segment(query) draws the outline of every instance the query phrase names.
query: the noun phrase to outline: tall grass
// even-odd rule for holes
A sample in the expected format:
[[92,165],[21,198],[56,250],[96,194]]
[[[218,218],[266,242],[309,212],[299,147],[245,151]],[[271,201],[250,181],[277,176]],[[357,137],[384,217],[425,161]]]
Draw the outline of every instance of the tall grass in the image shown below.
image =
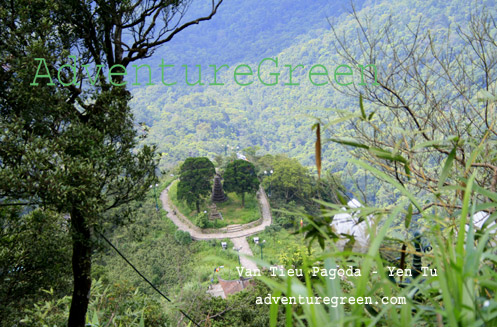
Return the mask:
[[[306,273],[304,281],[295,277],[283,277],[280,282],[273,277],[261,277],[272,288],[274,294],[282,294],[288,297],[300,295],[304,297],[318,296],[323,297],[371,297],[373,301],[372,305],[358,304],[348,304],[335,307],[324,304],[313,304],[298,306],[287,305],[287,326],[454,326],[497,326],[497,303],[496,299],[497,279],[495,250],[491,242],[496,228],[491,228],[481,231],[475,231],[470,217],[468,231],[464,227],[467,220],[475,211],[476,206],[470,202],[472,192],[477,192],[473,187],[472,183],[468,183],[465,192],[466,196],[458,219],[460,223],[457,236],[454,229],[448,228],[445,218],[434,214],[422,216],[432,227],[424,233],[433,246],[432,252],[424,256],[422,266],[436,269],[436,276],[422,275],[401,286],[393,282],[387,275],[386,265],[391,265],[383,260],[379,252],[380,247],[392,222],[405,213],[405,205],[399,205],[388,212],[377,209],[376,219],[383,221],[382,227],[372,237],[369,249],[366,254],[341,252],[337,249],[325,250],[312,262],[306,262],[302,269],[307,270],[314,266],[331,269],[337,266],[344,267],[351,265],[360,268],[361,276],[332,279],[320,276],[316,277]],[[406,304],[381,304],[381,297],[406,297]],[[497,202],[487,202],[487,208],[497,208]],[[271,314],[277,314],[277,304],[272,304]],[[486,193],[495,199],[496,193]],[[277,321],[274,316],[270,321]],[[329,212],[336,210],[330,207]]]
[[[450,153],[441,170],[439,188],[432,191],[434,198],[443,194],[454,194],[454,201],[460,209],[456,211],[442,207],[423,208],[421,204],[426,198],[426,194],[421,198],[380,170],[362,161],[352,160],[358,166],[399,190],[403,197],[396,206],[385,208],[361,207],[359,218],[365,220],[374,216],[370,229],[370,243],[366,253],[357,253],[339,250],[335,245],[335,237],[328,227],[332,217],[343,210],[343,206],[319,201],[322,205],[322,214],[318,217],[302,216],[310,223],[306,231],[326,245],[321,253],[305,260],[302,268],[307,272],[313,267],[328,269],[352,266],[360,269],[361,275],[334,279],[324,276],[315,277],[307,273],[301,278],[287,276],[279,279],[272,277],[260,277],[273,289],[273,296],[280,294],[287,297],[351,297],[356,299],[372,297],[372,304],[339,304],[335,307],[328,304],[285,305],[286,315],[286,326],[403,326],[443,326],[458,327],[497,326],[497,318],[496,225],[489,227],[497,218],[497,193],[479,187],[475,182],[475,175],[470,175],[468,168],[459,175],[450,175],[451,183],[444,183],[450,173],[461,171],[453,167],[453,160]],[[417,212],[417,221],[424,227],[423,236],[432,246],[431,253],[414,253],[411,246],[404,251],[406,267],[412,270],[412,259],[415,254],[422,256],[422,267],[428,268],[427,274],[416,277],[404,276],[401,284],[399,276],[389,276],[388,267],[396,267],[394,263],[385,260],[380,251],[381,245],[385,242],[394,222],[405,221],[406,230],[413,216],[413,207]],[[477,211],[486,211],[490,217],[481,229],[474,229],[472,218]],[[271,326],[276,326],[279,303],[272,302],[271,307]],[[405,298],[406,304],[382,303],[382,297]],[[476,158],[482,147],[476,146],[470,157]],[[404,244],[413,241],[410,235]]]

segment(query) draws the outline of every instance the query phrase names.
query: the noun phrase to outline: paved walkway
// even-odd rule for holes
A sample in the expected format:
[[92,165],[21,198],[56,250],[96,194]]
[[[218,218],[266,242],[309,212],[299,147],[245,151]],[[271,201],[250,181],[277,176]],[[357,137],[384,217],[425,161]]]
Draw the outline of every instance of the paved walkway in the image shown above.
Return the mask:
[[229,238],[231,239],[245,237],[261,232],[272,223],[272,217],[268,199],[262,187],[259,188],[259,200],[263,219],[261,224],[250,228],[233,232],[204,233],[187,218],[182,214],[179,211],[169,199],[168,194],[170,186],[161,193],[160,197],[163,207],[167,212],[167,217],[181,230],[189,232],[193,239],[198,240],[205,240]]
[[253,257],[253,254],[248,243],[246,238],[245,237],[241,237],[239,238],[232,238],[231,240],[236,248],[240,249],[239,253],[244,255],[240,255],[240,262],[241,266],[247,269],[250,269],[252,272],[258,269],[256,263],[245,256],[252,257]]
[[[181,230],[189,232],[193,239],[198,240],[205,240],[230,238],[236,248],[240,249],[240,262],[242,266],[253,271],[257,269],[257,264],[247,257],[253,257],[253,254],[247,241],[246,237],[262,231],[272,223],[272,217],[268,199],[261,185],[259,189],[259,198],[258,196],[262,214],[262,223],[257,226],[233,232],[207,233],[203,233],[201,229],[196,226],[175,207],[168,196],[171,185],[161,193],[160,198],[164,209],[167,213],[167,217]],[[243,225],[239,225],[239,227],[243,227]]]

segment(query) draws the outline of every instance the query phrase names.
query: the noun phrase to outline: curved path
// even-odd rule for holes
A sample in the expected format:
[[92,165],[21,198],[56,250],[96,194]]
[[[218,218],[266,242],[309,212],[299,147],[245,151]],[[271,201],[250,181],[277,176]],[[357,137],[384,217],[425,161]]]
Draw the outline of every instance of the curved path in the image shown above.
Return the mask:
[[181,230],[189,232],[193,239],[198,240],[205,240],[229,238],[232,239],[241,238],[255,234],[262,231],[272,223],[272,217],[268,199],[262,187],[259,188],[259,201],[261,208],[262,220],[261,224],[247,229],[230,232],[204,233],[188,219],[182,214],[177,209],[168,197],[168,194],[171,184],[161,193],[160,198],[164,209],[167,213],[167,217]]

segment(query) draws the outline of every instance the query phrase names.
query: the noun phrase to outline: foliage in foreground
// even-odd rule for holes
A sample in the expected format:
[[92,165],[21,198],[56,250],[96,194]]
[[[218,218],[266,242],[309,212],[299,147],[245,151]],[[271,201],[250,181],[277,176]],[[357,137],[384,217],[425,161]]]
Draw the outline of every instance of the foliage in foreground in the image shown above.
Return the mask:
[[[408,215],[405,206],[400,205],[390,209],[364,208],[364,215],[374,214],[377,221],[386,218],[378,232],[372,239],[368,252],[363,254],[335,251],[324,251],[312,261],[305,262],[302,266],[305,271],[316,265],[328,269],[352,265],[361,268],[361,276],[331,279],[324,277],[313,279],[306,275],[305,283],[296,278],[286,277],[282,283],[276,283],[274,279],[264,278],[265,282],[271,286],[274,294],[283,294],[287,296],[356,297],[372,297],[372,305],[359,304],[331,306],[327,305],[303,305],[303,312],[296,312],[291,306],[287,306],[287,322],[296,325],[304,324],[310,326],[427,326],[494,326],[497,322],[497,274],[495,267],[497,258],[495,254],[495,227],[474,231],[472,219],[467,219],[480,208],[497,209],[497,194],[483,191],[492,200],[482,205],[473,204],[474,193],[481,191],[475,188],[471,177],[464,191],[465,195],[462,209],[457,216],[447,217],[440,211],[433,213],[427,213],[422,216],[432,227],[424,232],[424,236],[429,240],[433,247],[432,254],[424,257],[422,266],[436,269],[437,275],[433,277],[429,271],[426,276],[422,275],[401,286],[389,279],[387,267],[393,264],[383,260],[379,252],[381,244],[386,238],[387,232],[396,217]],[[381,298],[386,297],[405,297],[406,301],[405,305],[381,304]],[[327,214],[338,213],[340,208],[328,205]],[[332,243],[327,233],[323,231],[322,236]],[[309,222],[319,229],[314,220]],[[408,257],[412,257],[414,251],[410,250]],[[465,226],[468,221],[470,227],[466,231]],[[494,213],[491,219],[495,219]]]
[[39,299],[46,299],[47,295],[41,290],[52,288],[55,295],[62,296],[66,294],[71,290],[70,247],[70,238],[66,231],[69,223],[62,217],[48,210],[36,210],[22,216],[20,209],[4,208],[0,207],[0,224],[2,228],[0,234],[0,303],[9,305],[0,305],[0,320],[4,326],[12,326],[21,318],[23,309],[30,306]]
[[[495,243],[496,245],[497,193],[480,186],[476,180],[481,176],[472,167],[481,160],[489,160],[486,149],[495,141],[488,135],[494,131],[488,130],[479,142],[469,141],[468,163],[463,168],[454,161],[455,150],[448,153],[439,171],[440,183],[429,190],[435,200],[449,205],[422,206],[423,201],[430,202],[426,194],[412,192],[408,187],[385,172],[360,160],[350,160],[377,178],[397,189],[402,195],[396,205],[380,208],[365,205],[358,210],[347,206],[345,201],[339,205],[317,200],[322,206],[322,213],[316,217],[306,216],[310,223],[304,229],[310,239],[309,248],[315,239],[324,248],[320,255],[304,258],[302,269],[308,272],[312,267],[319,266],[329,270],[338,266],[344,268],[350,266],[359,267],[362,276],[346,277],[341,279],[322,276],[318,279],[312,279],[305,273],[305,283],[297,278],[287,277],[282,283],[266,278],[262,279],[273,288],[273,293],[288,296],[301,296],[372,298],[371,303],[327,305],[303,305],[303,312],[298,312],[290,305],[286,305],[286,321],[291,324],[315,326],[493,326],[497,324],[497,282]],[[335,215],[342,213],[344,207],[369,226],[370,244],[366,254],[353,253],[347,250],[325,249],[325,243],[335,246],[336,235],[329,227]],[[423,256],[421,267],[429,267],[425,274],[404,279],[392,278],[390,267],[406,269],[406,258],[414,255]],[[412,241],[408,232],[412,224],[421,229],[423,236],[433,247],[432,253],[425,255],[406,245]],[[402,245],[401,257],[386,261],[380,253],[380,246],[388,240]],[[407,167],[410,163],[401,157],[377,155],[386,153],[379,149],[366,158],[377,163],[386,159],[394,163],[403,162]],[[405,239],[393,239],[387,235],[394,222],[403,221]],[[407,300],[405,304],[383,303],[384,297]],[[440,147],[435,143],[424,143],[423,148]],[[278,303],[272,303],[273,308],[278,308]],[[363,111],[362,97],[359,104]],[[348,235],[348,239],[354,240],[354,236]],[[360,147],[357,143],[348,145]],[[274,320],[276,310],[272,310]],[[415,268],[413,259],[411,269]]]
[[[161,302],[151,297],[147,296],[139,289],[130,285],[129,283],[117,283],[106,286],[99,280],[93,282],[88,312],[86,319],[87,326],[99,327],[102,326],[118,326],[141,327],[147,326],[160,327],[164,326],[169,322],[167,317],[164,312],[164,308]],[[53,290],[45,291],[50,297],[49,301],[44,301],[37,304],[31,309],[26,310],[25,318],[20,321],[21,326],[65,326],[67,323],[67,319],[71,297],[68,296],[61,298],[54,297]]]

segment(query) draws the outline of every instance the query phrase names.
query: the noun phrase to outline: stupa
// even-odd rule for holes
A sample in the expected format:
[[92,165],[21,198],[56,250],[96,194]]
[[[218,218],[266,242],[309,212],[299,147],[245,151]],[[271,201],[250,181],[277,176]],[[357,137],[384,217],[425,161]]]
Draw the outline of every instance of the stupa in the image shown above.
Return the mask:
[[217,203],[223,202],[227,200],[227,198],[223,190],[221,179],[222,179],[220,175],[216,173],[214,180],[214,183],[213,190],[211,198],[212,202]]

